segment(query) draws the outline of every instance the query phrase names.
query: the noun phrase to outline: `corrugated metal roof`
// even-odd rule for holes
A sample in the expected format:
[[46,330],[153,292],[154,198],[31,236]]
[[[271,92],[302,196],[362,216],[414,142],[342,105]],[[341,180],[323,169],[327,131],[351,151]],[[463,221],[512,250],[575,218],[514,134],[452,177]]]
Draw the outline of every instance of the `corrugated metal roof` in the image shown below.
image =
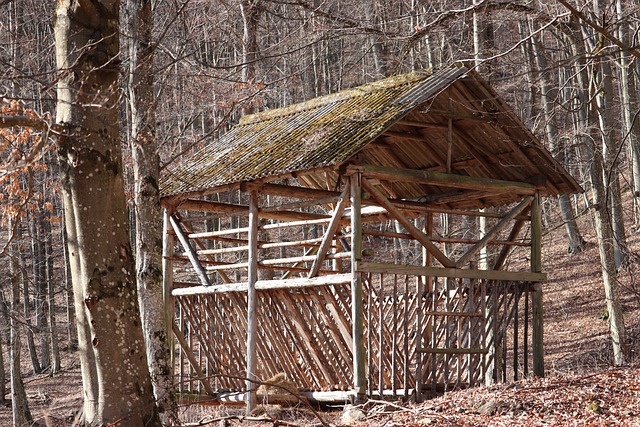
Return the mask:
[[[533,183],[541,188],[544,194],[570,193],[582,190],[576,182],[535,138],[478,74],[463,67],[457,67],[433,74],[426,70],[393,77],[277,110],[270,110],[244,117],[240,123],[219,139],[209,144],[163,176],[161,180],[161,197],[201,192],[235,183],[247,182],[263,178],[267,180],[291,173],[341,165],[358,154],[365,163],[406,168],[440,171],[472,176]],[[488,198],[481,194],[475,199],[462,198],[446,188],[398,182],[386,185],[394,197],[410,199],[425,197],[442,204],[454,199],[459,206],[481,206],[508,203],[517,200],[517,195],[492,195]]]
[[402,116],[464,73],[465,69],[452,69],[432,76],[430,71],[425,70],[386,79],[284,108],[260,113],[244,117],[240,123],[219,139],[183,161],[178,167],[164,175],[161,183],[162,197],[199,191],[232,183],[248,181],[286,173],[340,164],[348,159]]

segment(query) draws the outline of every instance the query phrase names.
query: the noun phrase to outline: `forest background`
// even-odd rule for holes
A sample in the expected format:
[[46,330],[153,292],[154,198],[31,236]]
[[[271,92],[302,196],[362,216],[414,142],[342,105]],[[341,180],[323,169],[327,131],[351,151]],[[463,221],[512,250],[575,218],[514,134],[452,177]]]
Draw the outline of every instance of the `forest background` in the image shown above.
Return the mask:
[[[159,172],[141,170],[157,161],[160,172],[178,163],[180,159],[222,133],[247,113],[284,106],[395,74],[422,68],[443,69],[463,60],[473,65],[586,190],[583,194],[545,201],[545,227],[564,230],[568,254],[575,255],[588,248],[584,236],[593,236],[599,247],[601,283],[602,316],[609,322],[611,346],[605,360],[618,365],[634,360],[634,333],[625,322],[624,312],[638,307],[637,255],[629,249],[628,241],[640,222],[640,130],[638,100],[640,93],[639,32],[640,4],[635,1],[484,1],[478,0],[436,1],[248,0],[226,1],[195,0],[117,1],[42,2],[35,0],[1,0],[0,5],[0,88],[3,98],[0,137],[0,213],[3,226],[0,244],[2,283],[3,356],[12,389],[20,389],[21,370],[56,373],[62,368],[60,352],[86,346],[88,337],[76,331],[73,299],[72,264],[67,247],[70,218],[63,213],[64,179],[69,163],[68,135],[61,131],[61,86],[90,80],[95,70],[78,68],[80,61],[60,64],[60,37],[56,37],[65,10],[121,10],[121,18],[90,17],[119,36],[115,55],[103,63],[114,69],[111,83],[95,97],[107,96],[119,126],[110,129],[121,148],[131,247],[137,247],[138,277],[140,283],[140,243],[155,218],[142,213],[145,178]],[[27,364],[20,365],[21,338],[25,345]],[[24,403],[15,409],[28,419]],[[100,112],[103,105],[82,107]],[[99,45],[110,37],[89,40]],[[137,283],[142,296],[146,287]]]

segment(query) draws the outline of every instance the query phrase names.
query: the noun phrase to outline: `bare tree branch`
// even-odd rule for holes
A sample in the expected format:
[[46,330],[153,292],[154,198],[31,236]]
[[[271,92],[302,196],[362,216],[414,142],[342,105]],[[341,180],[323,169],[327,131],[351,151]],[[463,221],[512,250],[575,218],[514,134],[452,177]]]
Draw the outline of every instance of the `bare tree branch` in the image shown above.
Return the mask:
[[577,9],[566,0],[558,0],[558,2],[565,6],[571,13],[574,16],[585,23],[612,43],[619,47],[624,51],[629,53],[635,57],[640,59],[640,50],[639,50],[624,43],[605,28],[589,18],[584,13]]

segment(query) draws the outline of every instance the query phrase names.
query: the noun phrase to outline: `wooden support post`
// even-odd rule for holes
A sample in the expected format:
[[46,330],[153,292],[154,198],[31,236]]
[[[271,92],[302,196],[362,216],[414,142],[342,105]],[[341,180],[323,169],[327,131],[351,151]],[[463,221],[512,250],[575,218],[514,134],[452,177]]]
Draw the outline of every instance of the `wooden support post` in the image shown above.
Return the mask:
[[184,233],[181,228],[178,219],[174,215],[170,215],[169,220],[175,233],[183,247],[197,274],[199,278],[204,286],[208,286],[211,284],[209,280],[205,270],[202,266],[195,252],[189,243],[188,237]]
[[258,192],[252,189],[249,193],[249,221],[248,244],[249,248],[248,255],[248,278],[247,301],[247,337],[246,374],[247,378],[246,385],[246,412],[248,416],[255,409],[257,402],[256,390],[257,388],[256,377],[257,359],[257,299],[256,292],[258,253]]
[[[533,319],[532,323],[533,333],[533,372],[536,377],[544,377],[544,357],[543,334],[543,295],[542,286],[539,282],[534,285],[534,291],[532,301],[532,311]],[[531,207],[531,272],[541,272],[542,268],[541,251],[541,243],[542,231],[540,195],[536,194]]]
[[352,328],[353,350],[353,376],[354,390],[358,400],[363,399],[366,388],[365,350],[363,337],[364,331],[363,285],[361,273],[358,270],[358,265],[362,259],[362,229],[361,214],[362,178],[360,172],[356,171],[350,178],[351,220],[351,229],[352,237],[351,245],[352,249],[351,254],[352,292]]
[[334,237],[340,225],[340,219],[341,219],[347,204],[347,199],[349,195],[349,187],[345,186],[340,199],[335,208],[330,222],[327,228],[321,244],[320,244],[316,258],[313,263],[309,273],[309,277],[315,277],[318,273],[326,257],[328,251],[334,239]]
[[174,280],[173,271],[174,237],[170,222],[170,212],[166,207],[163,211],[163,257],[162,261],[163,277],[163,291],[164,313],[165,327],[166,335],[168,340],[167,345],[170,350],[170,363],[172,371],[170,374],[174,374],[175,365],[174,361],[175,357],[174,353],[173,332],[174,316],[175,310],[174,303],[174,299],[171,294]]

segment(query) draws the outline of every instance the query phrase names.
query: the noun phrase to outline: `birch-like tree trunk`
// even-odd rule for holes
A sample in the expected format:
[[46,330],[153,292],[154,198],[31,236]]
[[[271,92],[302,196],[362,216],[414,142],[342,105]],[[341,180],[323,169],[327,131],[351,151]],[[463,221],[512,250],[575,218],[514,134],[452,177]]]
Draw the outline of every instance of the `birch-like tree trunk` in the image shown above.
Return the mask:
[[[608,312],[610,335],[612,342],[614,361],[615,365],[622,365],[625,360],[624,346],[626,333],[623,316],[614,253],[614,236],[607,208],[607,197],[603,174],[604,162],[601,151],[597,150],[594,143],[597,139],[596,131],[590,128],[589,123],[597,122],[594,101],[586,92],[584,88],[588,87],[588,72],[587,65],[581,61],[575,61],[573,65],[576,79],[576,100],[579,104],[574,107],[575,113],[576,126],[581,132],[578,137],[583,161],[586,165],[589,178],[593,202],[592,210],[598,242],[606,304]],[[581,40],[571,40],[572,52],[576,58],[587,58],[586,52]]]
[[[622,112],[625,138],[628,142],[628,146],[629,160],[631,164],[632,182],[633,188],[635,213],[634,218],[637,224],[639,211],[638,200],[640,196],[640,122],[637,117],[634,117],[638,104],[638,100],[636,76],[632,71],[633,61],[629,59],[629,55],[628,51],[621,50],[619,54],[619,87],[622,101],[620,107]],[[616,0],[616,12],[620,23],[618,29],[618,39],[627,46],[631,46],[629,25],[625,20],[626,16],[622,0]]]
[[123,183],[118,102],[118,78],[120,70],[119,43],[119,0],[60,0],[57,5],[54,29],[58,75],[56,123],[61,132],[57,138],[72,280],[78,320],[79,348],[85,390],[84,425],[95,426],[117,423],[119,427],[160,426],[148,370],[140,317],[132,251],[129,243],[127,209]]
[[[558,130],[556,115],[553,103],[558,96],[558,90],[552,85],[547,72],[548,67],[544,52],[539,39],[537,37],[532,44],[533,51],[539,74],[542,111],[544,115],[545,129],[545,133],[547,137],[550,150],[557,161],[566,166],[565,157],[565,151],[560,141]],[[558,200],[561,216],[568,241],[568,252],[572,255],[583,251],[586,243],[580,232],[573,212],[574,212],[570,197],[566,194],[558,195]]]
[[136,263],[136,273],[143,331],[145,339],[148,367],[152,381],[154,393],[160,415],[165,424],[178,425],[179,421],[171,361],[170,328],[162,307],[170,301],[164,301],[162,265],[162,221],[158,183],[159,175],[159,160],[155,126],[156,120],[155,109],[152,32],[153,23],[152,4],[151,0],[126,0],[127,26],[131,38],[129,42],[129,69],[128,90],[131,119],[131,140],[134,180]]
[[10,344],[9,349],[10,369],[12,412],[13,426],[16,427],[30,426],[33,422],[27,400],[21,373],[21,346],[20,331],[21,327],[17,319],[17,314],[20,304],[21,273],[20,256],[19,250],[17,250],[17,244],[13,243],[10,249],[11,303],[11,308],[13,313],[10,317]]

